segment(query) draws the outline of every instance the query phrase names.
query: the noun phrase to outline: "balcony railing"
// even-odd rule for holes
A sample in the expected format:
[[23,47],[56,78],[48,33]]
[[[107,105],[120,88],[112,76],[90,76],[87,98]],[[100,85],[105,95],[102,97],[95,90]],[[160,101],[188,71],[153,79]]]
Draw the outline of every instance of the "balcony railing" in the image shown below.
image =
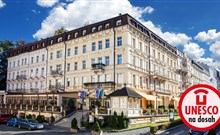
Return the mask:
[[25,75],[17,75],[16,78],[18,80],[26,80],[27,78],[27,76]]
[[59,70],[51,70],[50,73],[52,76],[62,76],[63,75],[63,71]]
[[18,88],[20,89],[10,90],[11,89],[7,90],[7,92],[14,93],[24,93],[28,91],[26,89],[22,89]]
[[102,88],[113,88],[114,86],[114,82],[109,82],[111,81],[107,82],[88,82],[84,83],[84,86],[88,89]]
[[165,81],[169,79],[168,75],[162,72],[158,71],[151,71],[151,75],[153,78]]
[[95,63],[90,66],[92,66],[92,70],[96,73],[105,71],[104,70],[105,64],[101,63]]
[[49,90],[64,90],[64,85],[50,85],[49,88]]

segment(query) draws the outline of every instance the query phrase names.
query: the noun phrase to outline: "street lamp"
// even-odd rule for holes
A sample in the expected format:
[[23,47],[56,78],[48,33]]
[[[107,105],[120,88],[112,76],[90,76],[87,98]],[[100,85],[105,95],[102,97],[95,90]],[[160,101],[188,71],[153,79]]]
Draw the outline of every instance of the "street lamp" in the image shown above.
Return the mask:
[[157,102],[158,97],[157,92],[155,96],[156,98],[156,111],[158,109]]

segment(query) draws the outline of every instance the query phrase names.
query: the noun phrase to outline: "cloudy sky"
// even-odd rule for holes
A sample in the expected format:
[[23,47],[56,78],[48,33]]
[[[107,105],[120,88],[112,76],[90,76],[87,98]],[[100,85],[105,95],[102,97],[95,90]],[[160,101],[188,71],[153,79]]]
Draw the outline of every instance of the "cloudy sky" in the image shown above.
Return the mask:
[[64,27],[69,30],[71,30],[83,26],[87,22],[92,23],[117,16],[120,13],[128,13],[140,21],[147,27],[153,31],[172,45],[177,47],[191,58],[208,64],[220,68],[220,7],[219,9],[220,1],[216,0],[0,0],[0,40],[8,39],[13,41],[22,40],[30,42],[52,36],[55,30]]

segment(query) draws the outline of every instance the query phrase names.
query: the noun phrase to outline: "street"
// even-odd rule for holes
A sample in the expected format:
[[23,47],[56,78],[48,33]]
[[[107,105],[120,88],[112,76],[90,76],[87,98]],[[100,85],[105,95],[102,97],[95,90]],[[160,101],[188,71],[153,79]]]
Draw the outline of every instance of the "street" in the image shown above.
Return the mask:
[[188,133],[189,128],[183,124],[184,125],[181,125],[177,127],[166,131],[161,131],[163,132],[160,131],[155,134],[160,135],[187,135]]

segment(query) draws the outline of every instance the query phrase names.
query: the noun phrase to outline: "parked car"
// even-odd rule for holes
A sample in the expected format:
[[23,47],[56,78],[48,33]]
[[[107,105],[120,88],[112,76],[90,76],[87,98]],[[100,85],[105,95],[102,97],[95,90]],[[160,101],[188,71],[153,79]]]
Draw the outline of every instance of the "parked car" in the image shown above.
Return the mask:
[[210,130],[206,131],[199,131],[191,129],[189,129],[189,135],[216,135],[216,133],[215,129]]
[[9,114],[0,114],[0,123],[4,123],[11,119],[13,117]]
[[6,124],[9,126],[14,126],[14,127],[18,126],[18,122],[22,119],[18,118],[13,118],[9,120],[8,120]]
[[37,122],[37,121],[29,119],[21,119],[18,123],[18,128],[24,128],[29,130],[40,129],[44,129],[44,125]]

